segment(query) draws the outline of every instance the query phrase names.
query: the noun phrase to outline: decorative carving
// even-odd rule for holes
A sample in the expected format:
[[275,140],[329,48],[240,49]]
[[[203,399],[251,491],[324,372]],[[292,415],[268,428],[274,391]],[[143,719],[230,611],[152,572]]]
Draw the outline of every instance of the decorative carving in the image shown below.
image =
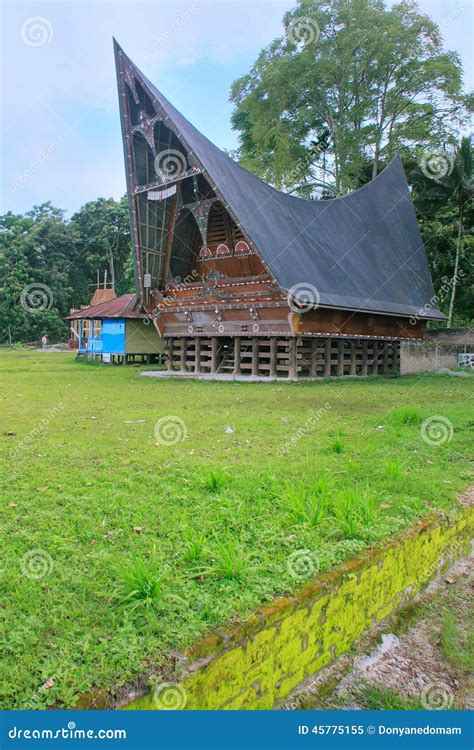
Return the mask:
[[213,285],[207,285],[200,290],[196,296],[198,298],[209,296],[217,297],[221,299],[224,299],[230,295],[227,294],[217,287]]
[[205,277],[206,282],[207,281],[224,280],[228,280],[229,277],[227,275],[216,269],[213,269],[209,271]]
[[217,246],[216,253],[217,256],[227,256],[231,254],[229,247],[226,244],[222,243]]
[[243,241],[244,240],[240,240],[236,243],[235,248],[235,253],[238,254],[247,254],[252,252],[247,242]]
[[252,306],[250,307],[249,308],[249,312],[252,319],[253,320],[258,321],[259,319],[257,309]]
[[131,68],[126,62],[123,57],[122,53],[120,53],[122,64],[122,71],[123,77],[128,86],[131,91],[135,104],[139,104],[139,99],[138,94],[136,90],[136,80]]
[[156,155],[156,150],[154,136],[154,127],[157,121],[161,120],[160,115],[149,116],[144,110],[140,110],[138,117],[139,122],[131,128],[132,135],[138,132],[142,134],[150,147],[155,157]]

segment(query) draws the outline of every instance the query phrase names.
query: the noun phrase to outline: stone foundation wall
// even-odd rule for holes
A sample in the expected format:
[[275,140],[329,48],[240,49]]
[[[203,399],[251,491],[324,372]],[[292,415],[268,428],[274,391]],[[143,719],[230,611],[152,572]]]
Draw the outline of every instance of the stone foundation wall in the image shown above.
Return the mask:
[[440,343],[435,340],[426,339],[428,340],[421,342],[409,342],[405,341],[401,342],[400,351],[400,375],[406,375],[427,372],[435,372],[441,368],[453,368],[458,366],[458,353],[466,352],[466,347],[461,344]]
[[[242,623],[208,634],[178,657],[179,670],[173,678],[176,684],[166,688],[177,691],[179,708],[196,709],[271,709],[300,683],[320,670],[350,648],[363,633],[413,598],[439,571],[467,553],[474,523],[474,511],[472,507],[463,507],[449,518],[436,513],[419,522],[407,533],[385,546],[340,566],[335,571],[323,575],[291,596],[277,599]],[[159,684],[157,689],[127,705],[129,709],[161,709],[162,693]]]

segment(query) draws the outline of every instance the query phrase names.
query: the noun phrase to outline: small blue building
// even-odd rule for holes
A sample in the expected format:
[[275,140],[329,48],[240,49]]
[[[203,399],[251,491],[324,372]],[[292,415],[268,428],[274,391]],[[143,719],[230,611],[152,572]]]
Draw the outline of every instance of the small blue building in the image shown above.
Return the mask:
[[137,298],[135,294],[127,294],[77,311],[68,316],[73,334],[77,340],[78,355],[111,363],[124,363],[138,361],[153,362],[159,360],[163,350],[163,341],[150,318],[137,310]]

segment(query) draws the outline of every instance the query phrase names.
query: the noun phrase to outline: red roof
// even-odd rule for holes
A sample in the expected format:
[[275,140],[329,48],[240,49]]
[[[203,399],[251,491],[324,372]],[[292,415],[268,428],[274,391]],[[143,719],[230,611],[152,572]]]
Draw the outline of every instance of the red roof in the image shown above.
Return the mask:
[[65,320],[86,319],[121,318],[143,318],[144,314],[137,309],[137,298],[136,294],[126,294],[118,297],[78,311],[66,317]]

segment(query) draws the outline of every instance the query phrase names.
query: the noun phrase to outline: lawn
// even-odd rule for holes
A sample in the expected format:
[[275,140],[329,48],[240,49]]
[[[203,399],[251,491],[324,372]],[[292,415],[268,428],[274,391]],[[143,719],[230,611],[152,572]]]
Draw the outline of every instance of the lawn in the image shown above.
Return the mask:
[[0,707],[73,706],[79,694],[94,686],[114,689],[166,660],[169,651],[189,644],[208,628],[251,612],[257,604],[290,589],[370,545],[380,543],[435,507],[448,511],[470,480],[474,422],[467,407],[472,400],[474,378],[440,376],[305,383],[246,383],[163,380],[140,377],[138,368],[101,366],[74,362],[73,355],[1,350],[0,355],[1,402],[0,599]]

